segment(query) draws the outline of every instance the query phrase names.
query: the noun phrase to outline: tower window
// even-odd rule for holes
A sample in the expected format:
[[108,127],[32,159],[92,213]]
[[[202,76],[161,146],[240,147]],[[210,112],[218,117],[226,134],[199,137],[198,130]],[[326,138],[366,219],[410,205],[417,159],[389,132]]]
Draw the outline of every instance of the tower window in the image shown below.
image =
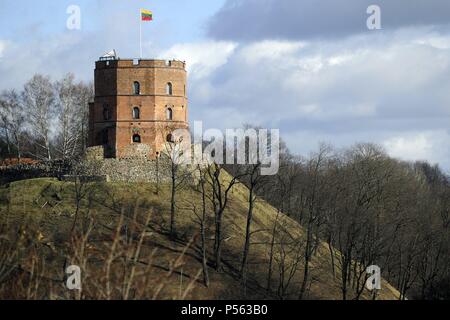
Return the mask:
[[173,110],[171,108],[167,108],[166,111],[166,120],[173,120]]
[[111,119],[111,115],[109,107],[106,103],[103,108],[103,116],[104,120],[109,120]]
[[134,120],[135,119],[140,119],[140,109],[138,107],[134,107],[133,110],[132,115]]
[[173,87],[172,83],[168,82],[170,83],[167,83],[166,90],[166,94],[169,95],[173,95]]
[[140,83],[136,81],[135,81],[133,86],[134,92],[135,95],[139,95],[140,93]]
[[139,134],[134,134],[133,137],[133,143],[141,143],[141,138]]

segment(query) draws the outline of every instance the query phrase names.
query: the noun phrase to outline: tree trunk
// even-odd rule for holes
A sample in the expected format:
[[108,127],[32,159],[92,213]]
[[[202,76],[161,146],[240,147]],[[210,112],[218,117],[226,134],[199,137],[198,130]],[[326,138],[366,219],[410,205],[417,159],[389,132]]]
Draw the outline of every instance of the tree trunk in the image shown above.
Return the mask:
[[244,247],[242,263],[241,265],[240,278],[243,279],[245,275],[246,268],[248,257],[250,247],[251,235],[251,227],[253,212],[254,202],[255,200],[253,196],[253,187],[250,187],[249,194],[249,207],[247,216],[246,235]]
[[219,211],[216,215],[216,219],[215,240],[215,261],[216,271],[220,271],[221,269],[221,261],[222,241],[222,231],[221,233],[222,225],[222,213]]
[[271,286],[273,267],[273,254],[275,242],[276,227],[278,220],[278,214],[280,214],[280,210],[278,210],[276,220],[275,220],[272,232],[271,245],[270,247],[268,272],[267,283],[267,291],[270,292],[271,290]]
[[[303,299],[305,294],[309,278],[309,263],[311,259],[312,249],[313,242],[312,231],[313,233],[312,226],[313,222],[312,217],[310,217],[308,221],[307,234],[307,238],[305,252],[305,257],[304,270],[303,279],[301,287],[299,296],[299,300]],[[310,214],[311,215],[311,211]]]
[[9,131],[6,127],[5,131],[6,143],[7,143],[8,157],[12,156],[11,155],[10,139],[9,136]]
[[45,137],[45,146],[47,150],[47,158],[50,162],[51,158],[52,160],[50,150],[50,145],[48,137],[49,136]]
[[201,236],[202,256],[202,265],[203,271],[204,283],[206,287],[209,287],[210,282],[209,279],[208,269],[207,262],[206,243],[205,228],[205,214],[201,223]]
[[160,181],[159,172],[159,156],[157,156],[156,161],[156,195],[159,195],[160,182],[159,179]]
[[[207,216],[206,215],[206,198],[204,182],[203,178],[201,178],[202,198],[202,209],[201,230],[201,235],[202,257],[202,263],[204,282],[205,286],[208,287],[210,283],[209,278],[207,262],[206,240],[206,237],[205,224]],[[200,175],[202,174],[200,170]]]
[[175,211],[176,191],[176,169],[172,163],[172,169],[171,182],[172,180],[171,189],[171,199],[170,220],[170,233],[171,237],[174,237],[176,232],[176,228],[175,217],[176,213]]
[[330,252],[331,264],[333,276],[334,278],[336,277],[335,264],[335,257],[333,249],[331,242],[331,240],[329,240],[328,243],[328,247]]

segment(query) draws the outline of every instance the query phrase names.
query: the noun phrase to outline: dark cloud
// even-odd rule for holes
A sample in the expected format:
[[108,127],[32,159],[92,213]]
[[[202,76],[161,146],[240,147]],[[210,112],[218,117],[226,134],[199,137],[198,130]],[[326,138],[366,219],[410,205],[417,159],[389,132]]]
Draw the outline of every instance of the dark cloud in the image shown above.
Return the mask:
[[416,31],[403,29],[392,33],[382,33],[367,37],[351,37],[323,42],[281,41],[267,40],[240,44],[212,64],[207,60],[199,59],[206,51],[213,57],[227,46],[221,42],[208,42],[207,47],[201,43],[172,48],[174,52],[181,52],[191,64],[190,87],[191,120],[202,120],[206,127],[230,128],[239,126],[243,123],[250,123],[268,128],[280,128],[282,135],[292,150],[301,154],[306,154],[315,148],[321,140],[339,146],[348,146],[360,141],[380,143],[394,156],[410,160],[424,159],[441,164],[446,170],[450,169],[449,127],[450,111],[450,33],[441,33],[415,27]]
[[436,26],[450,24],[450,0],[444,0],[227,0],[223,8],[212,17],[208,25],[208,35],[216,39],[246,41],[266,39],[303,39],[340,37],[369,31],[366,26],[368,5],[376,4],[381,7],[383,29],[394,29],[400,27],[427,25]]

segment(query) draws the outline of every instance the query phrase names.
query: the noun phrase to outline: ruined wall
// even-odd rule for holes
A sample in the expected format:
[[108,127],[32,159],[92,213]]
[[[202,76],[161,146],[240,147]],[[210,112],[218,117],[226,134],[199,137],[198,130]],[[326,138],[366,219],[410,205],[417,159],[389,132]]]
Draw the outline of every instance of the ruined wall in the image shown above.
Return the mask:
[[[150,147],[142,144],[128,146],[127,154],[127,158],[118,159],[116,158],[105,158],[106,146],[100,146],[91,147],[86,150],[85,158],[80,161],[57,161],[39,162],[31,164],[22,164],[6,167],[0,167],[0,185],[15,181],[28,179],[48,177],[69,181],[76,179],[82,179],[86,181],[121,182],[150,182],[154,183],[159,182],[166,183],[171,181],[171,163],[169,159],[163,156],[153,159],[147,159],[148,151]],[[184,175],[191,176],[185,181],[188,183],[196,183],[198,179],[195,166],[184,166],[179,169],[179,176]]]
[[[147,159],[147,153],[149,146],[141,145],[129,145],[128,155],[126,159],[117,158],[103,159],[104,147],[100,146],[88,148],[85,159],[82,165],[84,169],[84,174],[95,176],[104,176],[106,181],[111,182],[158,182],[170,182],[171,176],[171,164],[169,159],[162,157],[155,159]],[[191,182],[197,181],[195,166],[183,166],[179,174],[181,175],[189,173],[192,177]]]
[[113,159],[107,159],[92,161],[86,160],[85,164],[86,166],[86,174],[90,175],[105,176],[107,181],[112,182],[156,182],[158,172],[159,170],[159,181],[163,182],[168,181],[169,174],[163,165],[159,165],[156,160],[136,159]]
[[64,161],[55,160],[53,161],[45,161],[33,163],[23,164],[24,163],[8,166],[4,166],[0,167],[0,185],[10,183],[16,181],[39,178],[60,178],[70,173],[72,166],[70,162]]

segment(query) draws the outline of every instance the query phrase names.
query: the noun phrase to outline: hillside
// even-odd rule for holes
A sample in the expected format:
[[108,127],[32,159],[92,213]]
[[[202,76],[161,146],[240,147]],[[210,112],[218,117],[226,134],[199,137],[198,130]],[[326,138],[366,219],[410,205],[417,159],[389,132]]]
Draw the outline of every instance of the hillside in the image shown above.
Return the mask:
[[[239,280],[237,276],[244,240],[247,207],[246,203],[247,189],[242,185],[235,186],[224,218],[225,238],[223,256],[225,268],[220,274],[209,265],[210,287],[206,288],[202,281],[198,231],[199,225],[193,209],[200,206],[200,194],[189,188],[181,190],[177,203],[177,240],[170,240],[167,232],[170,208],[170,190],[168,185],[161,186],[157,196],[155,184],[143,183],[93,183],[82,185],[50,179],[36,179],[12,183],[0,189],[0,222],[4,227],[3,243],[11,243],[13,248],[25,247],[18,254],[18,267],[3,279],[0,270],[0,297],[60,299],[79,298],[75,293],[66,291],[63,286],[64,266],[71,262],[83,266],[83,292],[81,298],[121,298],[126,291],[126,298],[148,299],[279,299],[281,290],[284,298],[296,298],[296,290],[302,278],[301,263],[294,263],[304,236],[302,227],[288,217],[278,214],[275,209],[263,201],[258,202],[255,209],[247,279]],[[308,299],[340,299],[339,278],[333,276],[328,248],[321,243],[311,263],[312,280]],[[276,236],[271,291],[266,291],[271,235],[276,220],[280,235]],[[384,281],[378,299],[396,299],[399,293]],[[212,257],[214,221],[211,215],[207,234],[208,242],[208,254]],[[152,214],[148,229],[141,228],[148,213]],[[70,238],[71,230],[77,216],[77,236]],[[279,243],[296,243],[292,247]],[[280,287],[280,277],[283,273],[284,279]],[[369,298],[369,293],[364,293],[362,298]],[[27,290],[31,286],[35,289]]]

